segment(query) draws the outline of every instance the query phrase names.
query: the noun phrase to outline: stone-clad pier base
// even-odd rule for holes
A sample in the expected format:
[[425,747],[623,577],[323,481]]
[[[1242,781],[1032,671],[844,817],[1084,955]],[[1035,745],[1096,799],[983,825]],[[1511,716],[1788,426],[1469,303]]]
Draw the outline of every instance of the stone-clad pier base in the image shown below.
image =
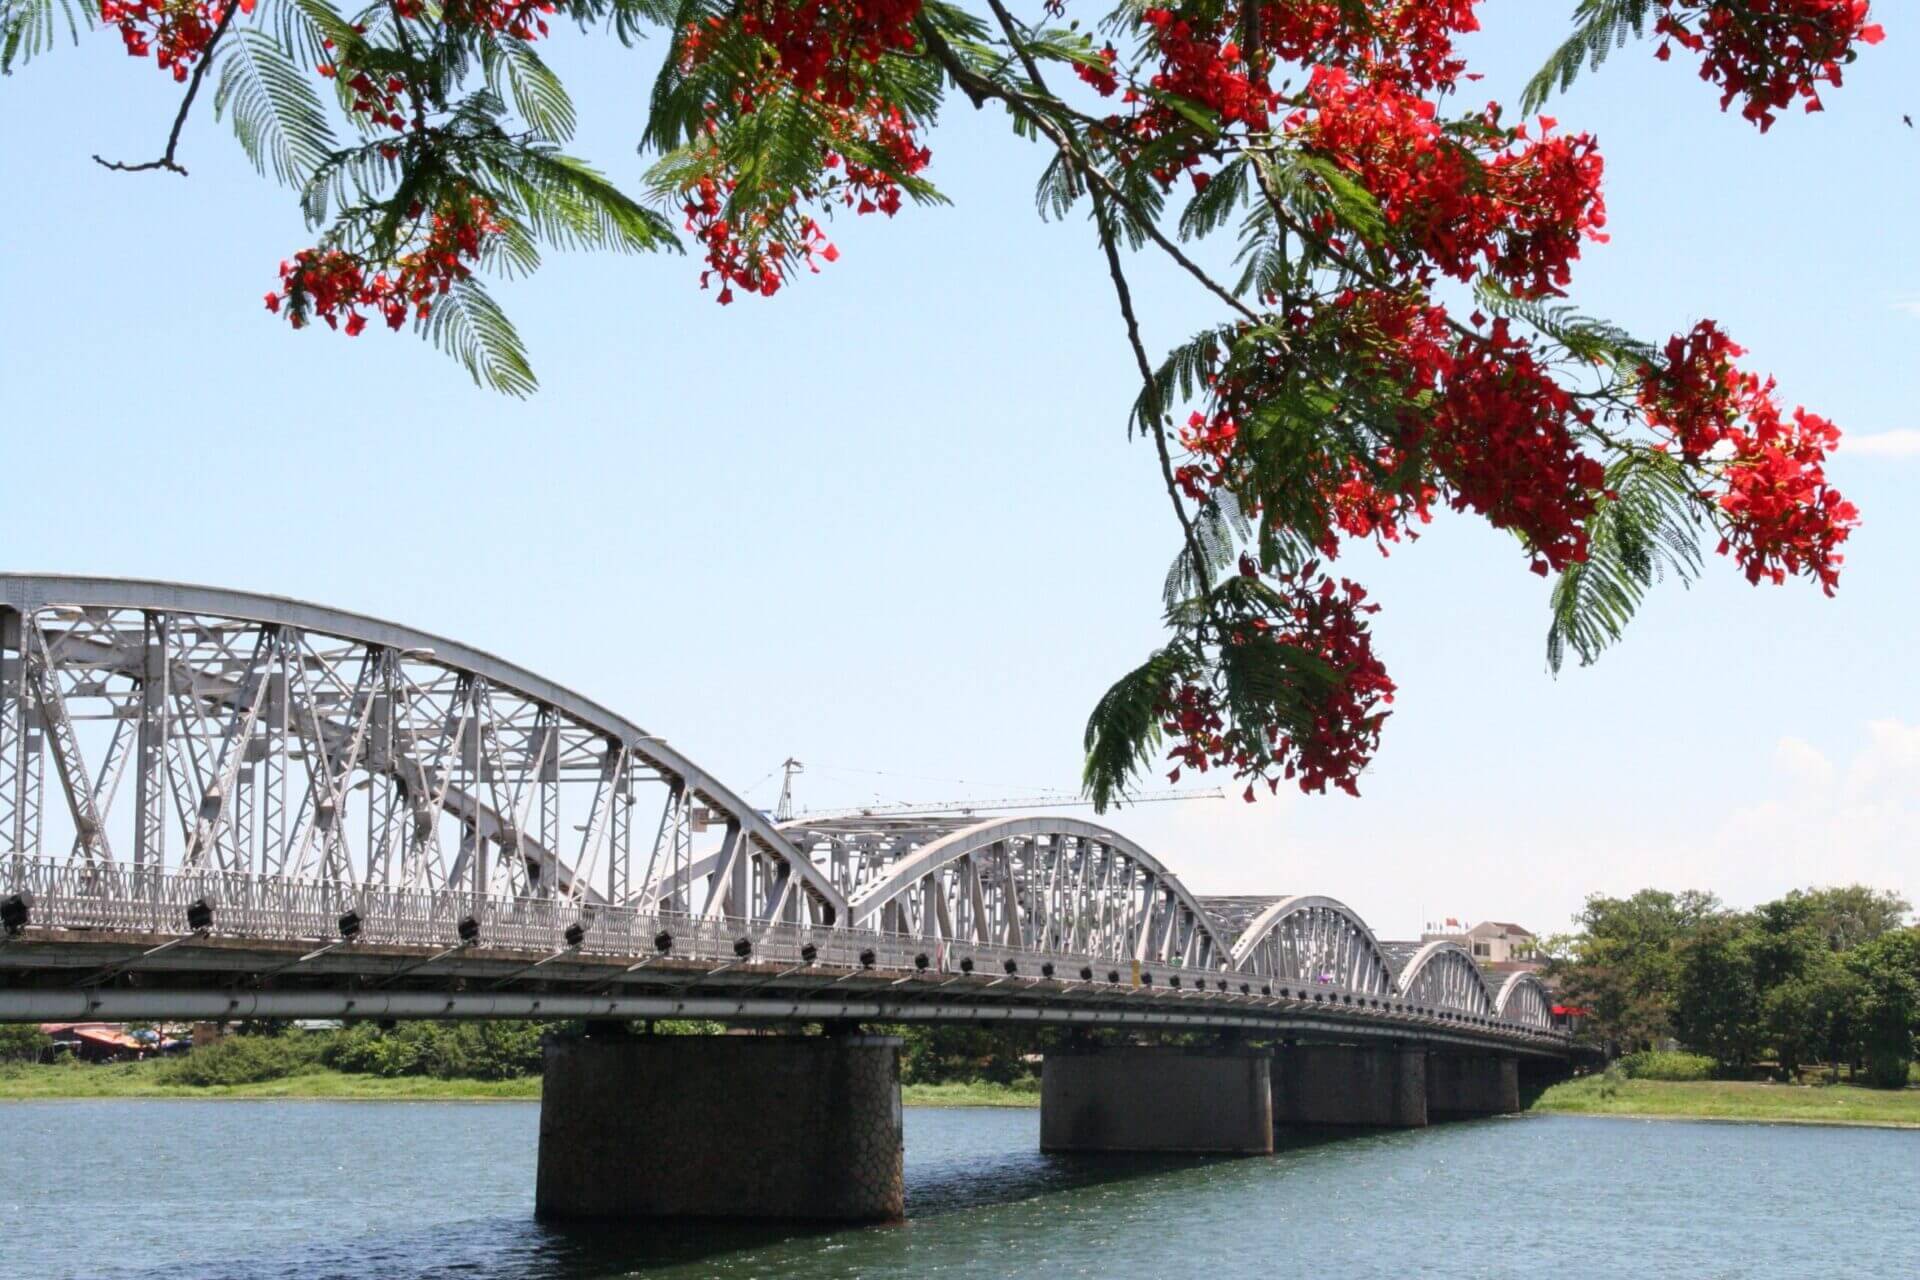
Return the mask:
[[1266,1051],[1236,1046],[1212,1050],[1177,1047],[1113,1046],[1046,1053],[1042,1074],[1041,1150],[1045,1152],[1166,1152],[1224,1154],[1269,1154],[1274,1150],[1270,1057]]
[[1390,1044],[1377,1046],[1293,1044],[1279,1050],[1274,1069],[1274,1115],[1277,1124],[1292,1126],[1375,1127],[1398,1128],[1422,1127],[1428,1123],[1427,1057],[1424,1049]]
[[544,1219],[611,1220],[672,1216],[870,1221],[900,1220],[904,1213],[903,1148],[898,1039],[872,1036],[614,1036],[556,1040],[546,1048],[535,1213]]

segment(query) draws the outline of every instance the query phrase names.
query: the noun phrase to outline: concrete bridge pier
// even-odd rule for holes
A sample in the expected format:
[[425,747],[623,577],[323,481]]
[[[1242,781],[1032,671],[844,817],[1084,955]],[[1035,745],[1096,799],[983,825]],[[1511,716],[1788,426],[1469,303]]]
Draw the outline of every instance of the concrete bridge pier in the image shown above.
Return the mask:
[[1209,1154],[1270,1154],[1274,1148],[1270,1055],[1266,1051],[1238,1045],[1213,1049],[1170,1046],[1108,1046],[1048,1052],[1042,1068],[1041,1150],[1048,1153],[1149,1152]]
[[621,1220],[673,1216],[887,1222],[904,1216],[903,1148],[898,1039],[874,1036],[591,1036],[551,1041],[546,1050],[537,1171],[536,1214],[550,1220]]
[[1519,1085],[1520,1067],[1518,1056],[1490,1054],[1460,1054],[1436,1052],[1429,1056],[1427,1064],[1427,1108],[1435,1118],[1455,1118],[1517,1113],[1521,1110]]
[[1274,1119],[1280,1125],[1401,1128],[1424,1127],[1428,1122],[1427,1054],[1422,1049],[1398,1045],[1338,1045],[1289,1043],[1279,1052],[1274,1075]]

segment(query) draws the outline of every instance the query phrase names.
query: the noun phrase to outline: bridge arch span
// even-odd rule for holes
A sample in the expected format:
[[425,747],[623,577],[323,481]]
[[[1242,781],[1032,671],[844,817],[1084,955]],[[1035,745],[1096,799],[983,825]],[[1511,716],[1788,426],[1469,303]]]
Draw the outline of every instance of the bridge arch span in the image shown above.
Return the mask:
[[1231,949],[1210,917],[1169,867],[1132,840],[1102,825],[1066,817],[1022,816],[982,821],[940,833],[880,865],[843,859],[844,873],[865,880],[848,892],[852,923],[940,942],[984,944],[1082,955],[1112,962],[1138,962],[1212,971],[1231,966]]
[[[824,925],[846,920],[845,896],[758,811],[660,737],[565,686],[466,644],[365,615],[272,595],[141,579],[0,574],[0,645],[10,657],[0,688],[0,855],[66,857],[90,867],[146,867],[324,883],[336,905],[363,887],[571,900],[590,924],[596,908],[633,904],[644,886],[683,880],[701,832],[735,855],[737,893],[719,903],[728,914]],[[644,790],[661,798],[658,820],[635,806]]]
[[1350,907],[1328,896],[1298,895],[1277,900],[1251,920],[1234,945],[1234,967],[1244,973],[1278,981],[1290,980],[1298,984],[1331,983],[1366,995],[1385,996],[1394,991],[1394,974],[1390,962],[1368,925]]
[[1483,973],[1465,948],[1454,942],[1436,941],[1419,945],[1399,972],[1397,985],[1402,998],[1418,1008],[1432,1009],[1470,1019],[1491,1019],[1497,1016],[1495,996],[1488,986]]
[[1553,998],[1543,982],[1534,973],[1521,971],[1510,974],[1504,981],[1495,996],[1497,1016],[1507,1022],[1538,1030],[1553,1030]]

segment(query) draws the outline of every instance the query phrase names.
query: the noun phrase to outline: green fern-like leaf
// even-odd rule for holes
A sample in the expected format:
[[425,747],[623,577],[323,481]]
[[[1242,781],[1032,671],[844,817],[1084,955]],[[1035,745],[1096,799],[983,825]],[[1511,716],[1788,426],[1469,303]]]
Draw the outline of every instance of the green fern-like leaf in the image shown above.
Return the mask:
[[460,362],[479,385],[520,398],[530,395],[538,386],[520,338],[500,308],[477,282],[470,278],[459,283],[435,303],[424,332],[434,345]]
[[1098,813],[1121,800],[1137,775],[1152,766],[1154,752],[1162,737],[1159,708],[1166,689],[1189,670],[1192,662],[1186,650],[1177,644],[1155,651],[1144,663],[1119,679],[1099,700],[1089,718],[1084,737],[1086,756],[1082,782]]
[[1521,98],[1521,112],[1529,115],[1538,110],[1556,92],[1565,92],[1584,69],[1597,70],[1614,49],[1625,46],[1629,39],[1642,37],[1654,0],[1582,0],[1574,15],[1575,29],[1528,84]]
[[60,26],[64,24],[71,38],[77,43],[82,25],[92,25],[97,16],[97,0],[9,0],[0,0],[0,75],[10,74],[17,65],[23,64],[49,48],[55,40]]
[[323,106],[310,81],[275,38],[255,28],[239,27],[230,32],[221,56],[219,81],[214,102],[215,118],[230,113],[238,142],[260,173],[270,170],[281,183],[303,185],[334,149],[334,138]]
[[1560,671],[1569,648],[1587,666],[1609,645],[1619,640],[1649,588],[1669,575],[1689,584],[1702,566],[1700,541],[1705,522],[1696,493],[1677,459],[1665,453],[1646,449],[1622,456],[1608,468],[1607,489],[1617,496],[1603,500],[1586,525],[1590,541],[1587,561],[1567,567],[1552,591],[1547,656],[1550,669]]

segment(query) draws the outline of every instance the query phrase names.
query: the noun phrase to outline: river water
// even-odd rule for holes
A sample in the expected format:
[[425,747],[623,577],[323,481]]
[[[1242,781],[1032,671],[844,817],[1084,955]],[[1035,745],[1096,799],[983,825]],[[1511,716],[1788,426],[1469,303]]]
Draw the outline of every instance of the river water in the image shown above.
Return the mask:
[[0,1103],[0,1278],[24,1280],[191,1277],[195,1280],[598,1280],[603,1277],[1098,1277],[1116,1280],[1391,1277],[1838,1277],[1901,1280],[1920,1275],[1920,1132],[1543,1117],[1501,1119],[1298,1143],[1269,1160],[1086,1160],[1037,1155],[1037,1111],[914,1109],[906,1114],[907,1224],[817,1232],[676,1227],[614,1232],[553,1229],[531,1219],[538,1104],[82,1101]]

